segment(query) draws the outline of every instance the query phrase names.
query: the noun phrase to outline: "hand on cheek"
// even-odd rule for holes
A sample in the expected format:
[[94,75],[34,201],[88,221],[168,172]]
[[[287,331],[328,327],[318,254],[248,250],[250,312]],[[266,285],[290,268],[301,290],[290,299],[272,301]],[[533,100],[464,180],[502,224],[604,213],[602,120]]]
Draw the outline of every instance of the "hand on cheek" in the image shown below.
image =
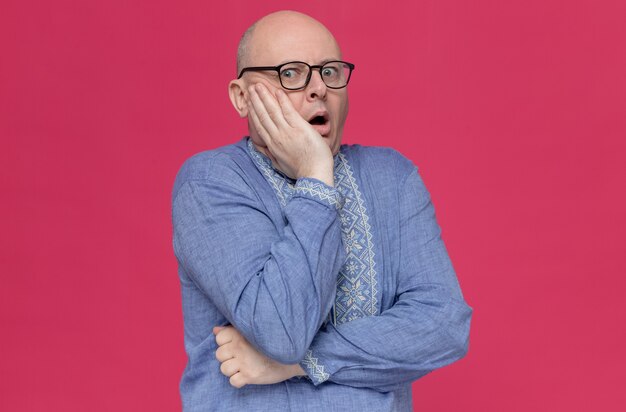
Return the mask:
[[286,93],[281,89],[276,89],[273,94],[265,85],[258,83],[248,88],[249,98],[249,112],[250,122],[272,156],[275,166],[288,176],[297,179],[303,177],[315,178],[324,182],[331,186],[334,185],[332,154],[328,145],[320,135],[296,110]]

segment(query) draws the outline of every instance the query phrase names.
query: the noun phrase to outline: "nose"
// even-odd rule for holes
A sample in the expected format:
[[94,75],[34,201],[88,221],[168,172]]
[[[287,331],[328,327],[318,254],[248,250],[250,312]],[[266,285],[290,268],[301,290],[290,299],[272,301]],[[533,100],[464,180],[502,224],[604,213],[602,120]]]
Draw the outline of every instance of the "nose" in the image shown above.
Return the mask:
[[320,72],[317,70],[312,70],[311,77],[310,81],[306,88],[306,92],[307,100],[312,101],[318,99],[325,100],[327,91],[327,86],[322,80]]

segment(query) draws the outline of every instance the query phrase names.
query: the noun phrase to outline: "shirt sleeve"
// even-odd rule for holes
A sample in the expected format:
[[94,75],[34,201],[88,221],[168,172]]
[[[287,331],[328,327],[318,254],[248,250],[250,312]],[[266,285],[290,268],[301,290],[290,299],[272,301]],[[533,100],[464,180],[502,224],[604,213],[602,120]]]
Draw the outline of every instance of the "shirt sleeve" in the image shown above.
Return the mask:
[[337,210],[342,206],[342,197],[336,189],[314,179],[300,179],[296,184],[295,193],[284,209],[287,227],[278,226],[271,220],[256,194],[245,183],[238,187],[234,184],[211,178],[187,181],[181,185],[174,198],[172,207],[174,251],[179,262],[195,283],[233,326],[251,343],[266,355],[283,363],[297,363],[303,356],[330,309],[334,298],[336,277],[345,256],[341,241],[340,225]]
[[365,387],[386,392],[413,381],[435,369],[451,363],[463,357],[468,349],[470,321],[472,310],[464,301],[454,270],[441,237],[430,196],[416,169],[407,178],[400,196],[400,261],[396,300],[393,306],[379,315],[361,318],[336,326],[329,323],[320,330],[300,364],[315,385],[327,381],[355,387]]

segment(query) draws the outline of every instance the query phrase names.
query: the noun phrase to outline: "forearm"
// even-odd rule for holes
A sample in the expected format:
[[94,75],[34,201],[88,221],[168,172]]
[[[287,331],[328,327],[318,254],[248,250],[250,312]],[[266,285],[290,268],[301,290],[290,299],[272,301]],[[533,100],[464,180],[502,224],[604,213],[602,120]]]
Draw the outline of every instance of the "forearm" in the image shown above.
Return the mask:
[[[336,205],[310,191],[294,196],[284,210],[288,225],[279,233],[267,218],[244,207],[238,217],[237,210],[241,205],[208,210],[200,209],[198,201],[193,202],[194,190],[184,186],[175,202],[174,215],[175,231],[174,244],[177,256],[194,281],[219,309],[222,314],[256,347],[269,356],[283,363],[296,363],[301,359],[332,305],[334,294],[336,274],[345,257],[337,216]],[[214,198],[219,195],[212,190],[210,194]]]
[[413,381],[436,369],[449,364],[463,357],[467,350],[471,310],[463,301],[442,298],[446,293],[434,285],[425,285],[420,288],[405,294],[402,300],[381,315],[362,318],[337,326],[328,324],[319,331],[301,364],[315,385],[328,381],[349,386],[370,388],[384,392]]

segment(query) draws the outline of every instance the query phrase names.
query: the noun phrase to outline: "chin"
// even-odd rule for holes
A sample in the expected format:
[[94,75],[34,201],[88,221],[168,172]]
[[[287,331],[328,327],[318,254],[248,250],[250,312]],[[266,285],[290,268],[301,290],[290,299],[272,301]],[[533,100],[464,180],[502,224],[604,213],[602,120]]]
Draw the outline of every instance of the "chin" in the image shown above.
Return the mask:
[[330,137],[325,137],[325,139],[328,139],[327,143],[333,155],[333,156],[337,154],[339,152],[341,144],[341,138],[333,137],[328,136]]

